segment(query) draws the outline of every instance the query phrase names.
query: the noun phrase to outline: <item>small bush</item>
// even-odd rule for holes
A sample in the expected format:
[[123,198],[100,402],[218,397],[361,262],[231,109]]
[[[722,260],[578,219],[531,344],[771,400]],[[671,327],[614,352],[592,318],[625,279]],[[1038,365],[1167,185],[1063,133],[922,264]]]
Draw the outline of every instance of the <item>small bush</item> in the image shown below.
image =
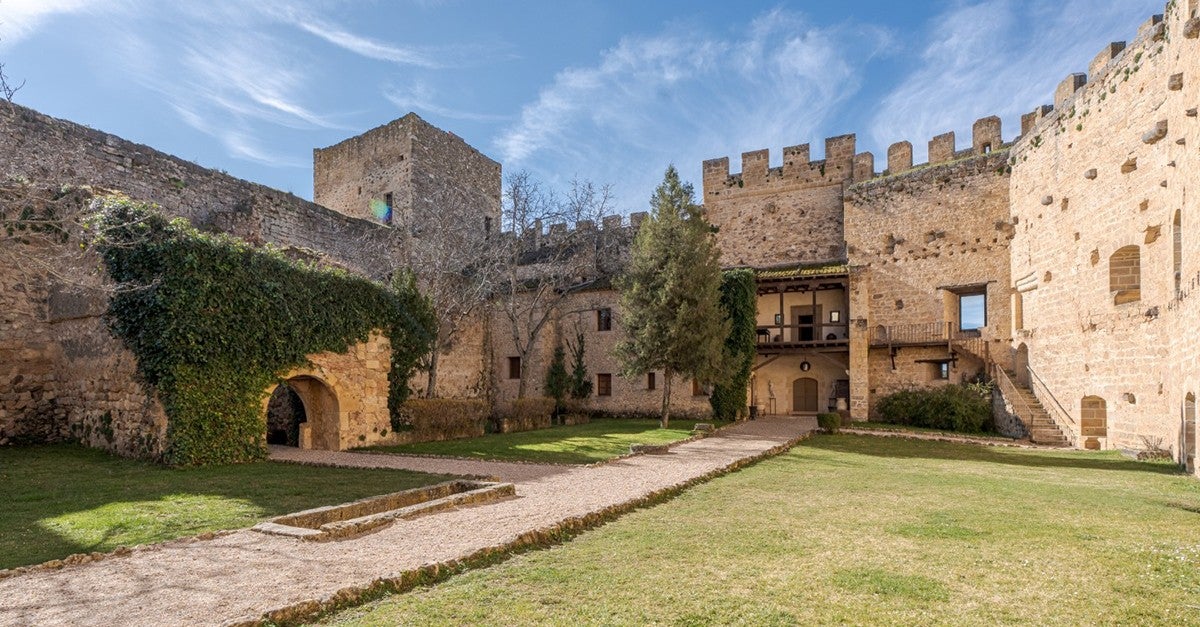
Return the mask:
[[489,414],[488,404],[484,400],[466,399],[413,399],[409,398],[400,408],[398,413],[399,424],[395,425],[394,432],[408,432],[407,442],[421,442],[476,437],[483,435]]
[[980,390],[961,385],[948,385],[934,389],[912,389],[899,391],[881,399],[876,408],[880,422],[968,433],[994,432],[990,395],[981,394]]
[[829,413],[821,413],[817,415],[818,426],[823,430],[828,433],[834,434],[838,432],[842,423],[842,418],[840,414],[831,412]]
[[514,399],[508,411],[502,413],[497,420],[497,431],[501,433],[507,433],[547,428],[551,426],[556,403],[553,398],[535,397],[535,398]]

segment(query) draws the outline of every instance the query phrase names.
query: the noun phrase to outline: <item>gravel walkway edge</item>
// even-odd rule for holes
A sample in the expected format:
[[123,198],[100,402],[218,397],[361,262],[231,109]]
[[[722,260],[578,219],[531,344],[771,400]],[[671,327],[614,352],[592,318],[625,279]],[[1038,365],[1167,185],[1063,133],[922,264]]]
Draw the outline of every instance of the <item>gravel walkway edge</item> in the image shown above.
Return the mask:
[[327,596],[302,601],[268,611],[258,616],[246,616],[225,623],[226,627],[256,627],[270,625],[294,625],[312,621],[335,611],[359,605],[390,594],[406,592],[418,587],[443,581],[459,573],[500,563],[525,552],[560,544],[584,532],[601,526],[635,510],[670,500],[689,488],[788,451],[812,434],[806,432],[783,443],[674,485],[580,516],[572,516],[552,525],[524,532],[511,542],[478,550],[462,558],[427,564],[390,577],[376,579],[368,585],[345,587]]

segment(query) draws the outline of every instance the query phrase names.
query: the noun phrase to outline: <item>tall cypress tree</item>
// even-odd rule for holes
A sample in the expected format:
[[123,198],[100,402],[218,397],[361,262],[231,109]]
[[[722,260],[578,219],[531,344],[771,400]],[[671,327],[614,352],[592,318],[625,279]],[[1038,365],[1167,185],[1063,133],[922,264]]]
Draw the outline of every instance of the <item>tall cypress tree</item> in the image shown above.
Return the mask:
[[681,181],[675,168],[670,165],[651,199],[651,214],[642,225],[635,241],[628,270],[618,281],[627,340],[618,345],[617,352],[626,374],[633,375],[656,370],[664,371],[661,427],[669,425],[672,382],[676,374],[706,383],[720,383],[724,377],[724,341],[729,334],[730,324],[720,303],[721,270],[712,228],[695,202],[692,185]]

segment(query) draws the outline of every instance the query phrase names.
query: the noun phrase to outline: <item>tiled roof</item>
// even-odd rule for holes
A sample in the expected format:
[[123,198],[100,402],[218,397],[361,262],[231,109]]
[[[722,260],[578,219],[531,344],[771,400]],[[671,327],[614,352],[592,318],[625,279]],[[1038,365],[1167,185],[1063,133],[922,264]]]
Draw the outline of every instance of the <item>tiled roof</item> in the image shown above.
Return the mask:
[[823,276],[848,275],[848,265],[843,263],[824,263],[822,264],[802,264],[779,267],[774,267],[767,269],[755,269],[755,275],[757,280],[784,280]]

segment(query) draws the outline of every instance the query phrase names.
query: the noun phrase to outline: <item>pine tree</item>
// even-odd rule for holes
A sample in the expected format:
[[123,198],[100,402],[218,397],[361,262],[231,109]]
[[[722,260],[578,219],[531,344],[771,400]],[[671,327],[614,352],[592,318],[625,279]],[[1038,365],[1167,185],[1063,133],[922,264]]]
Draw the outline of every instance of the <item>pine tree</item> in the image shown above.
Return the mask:
[[657,370],[664,372],[661,424],[665,429],[669,424],[672,380],[676,374],[706,383],[721,383],[724,378],[724,343],[731,326],[720,303],[721,270],[712,228],[695,202],[692,185],[681,181],[675,168],[670,166],[651,200],[651,214],[642,226],[635,241],[628,270],[617,282],[620,290],[624,324],[629,339],[616,347],[626,374],[631,376]]

